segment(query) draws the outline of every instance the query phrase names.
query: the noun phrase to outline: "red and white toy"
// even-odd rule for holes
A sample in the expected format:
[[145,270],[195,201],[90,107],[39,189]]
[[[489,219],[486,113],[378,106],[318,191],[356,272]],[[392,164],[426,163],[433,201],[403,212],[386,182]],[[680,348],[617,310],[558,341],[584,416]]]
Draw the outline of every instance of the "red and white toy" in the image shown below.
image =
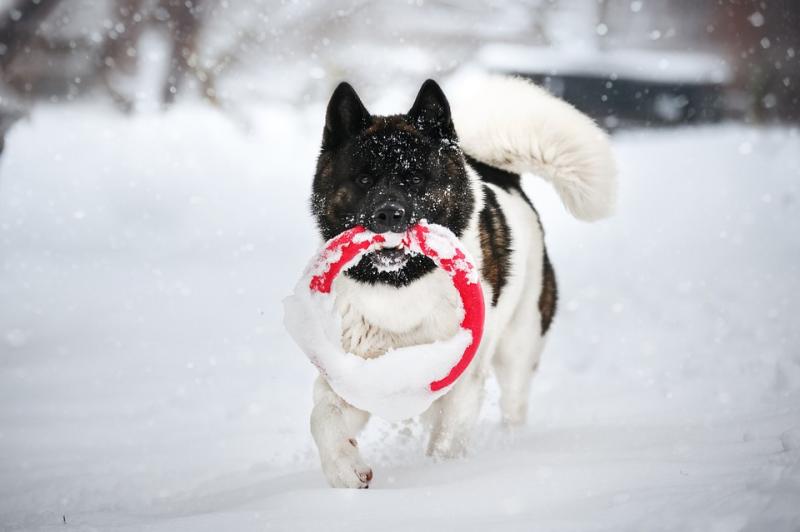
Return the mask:
[[[422,221],[402,234],[387,233],[377,234],[358,226],[344,232],[327,242],[320,252],[313,258],[292,295],[284,300],[285,322],[288,331],[338,395],[357,408],[376,414],[391,421],[412,417],[425,411],[435,399],[446,393],[470,364],[480,343],[484,322],[484,300],[478,272],[472,260],[455,235],[445,227]],[[344,351],[341,345],[341,320],[335,309],[332,291],[334,281],[341,272],[358,263],[364,254],[385,247],[395,247],[400,245],[412,253],[423,254],[431,259],[448,274],[461,299],[463,314],[459,331],[448,340],[393,349],[376,358],[366,359]]]

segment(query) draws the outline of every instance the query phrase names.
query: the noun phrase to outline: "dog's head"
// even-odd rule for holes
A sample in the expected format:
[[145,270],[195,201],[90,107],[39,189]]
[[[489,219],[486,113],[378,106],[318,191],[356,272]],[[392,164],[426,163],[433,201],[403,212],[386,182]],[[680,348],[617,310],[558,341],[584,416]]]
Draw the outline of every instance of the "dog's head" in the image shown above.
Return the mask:
[[[451,117],[449,104],[440,87],[431,79],[423,84],[411,109],[405,114],[386,116],[371,116],[350,84],[341,83],[334,92],[328,105],[322,145],[313,186],[312,210],[323,238],[327,240],[353,226],[362,225],[375,232],[401,232],[421,220],[445,226],[459,237],[465,230],[473,210],[474,198]],[[385,249],[370,254],[346,273],[353,279],[370,283],[380,282],[398,286],[406,285],[435,268],[431,260],[421,256],[410,256],[399,250]]]

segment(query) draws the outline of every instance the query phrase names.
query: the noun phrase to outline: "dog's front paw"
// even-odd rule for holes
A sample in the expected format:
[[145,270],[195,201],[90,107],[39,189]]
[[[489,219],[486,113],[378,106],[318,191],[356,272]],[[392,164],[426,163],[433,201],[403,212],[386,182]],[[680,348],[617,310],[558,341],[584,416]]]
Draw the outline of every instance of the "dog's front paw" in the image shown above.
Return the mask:
[[322,458],[322,465],[323,471],[330,485],[335,488],[367,489],[373,477],[372,469],[363,462],[356,448],[352,443],[348,442],[337,452],[333,453],[329,456]]

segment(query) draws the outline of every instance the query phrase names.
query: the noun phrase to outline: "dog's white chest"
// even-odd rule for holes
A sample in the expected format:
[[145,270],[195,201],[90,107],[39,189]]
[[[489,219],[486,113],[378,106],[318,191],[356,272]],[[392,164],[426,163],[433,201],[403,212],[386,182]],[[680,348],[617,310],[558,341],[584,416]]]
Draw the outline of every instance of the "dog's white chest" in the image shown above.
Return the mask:
[[396,288],[384,285],[369,285],[356,282],[344,276],[338,277],[333,287],[336,298],[336,307],[342,320],[342,347],[347,351],[366,358],[379,356],[389,349],[427,343],[452,337],[458,330],[463,314],[458,295],[446,273],[440,270],[436,270],[403,288]]

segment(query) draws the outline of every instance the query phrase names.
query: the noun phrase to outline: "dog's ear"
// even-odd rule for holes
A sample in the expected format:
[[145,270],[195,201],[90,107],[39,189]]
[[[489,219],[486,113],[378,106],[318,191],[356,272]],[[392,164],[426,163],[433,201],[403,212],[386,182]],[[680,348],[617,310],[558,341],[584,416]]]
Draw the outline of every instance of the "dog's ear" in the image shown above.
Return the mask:
[[439,85],[433,79],[428,79],[423,83],[412,107],[408,113],[408,117],[417,128],[430,136],[455,140],[456,136],[448,101]]
[[333,93],[329,102],[326,115],[326,122],[323,134],[323,149],[333,149],[348,139],[356,135],[367,127],[370,121],[370,115],[353,88],[348,82],[341,82]]

